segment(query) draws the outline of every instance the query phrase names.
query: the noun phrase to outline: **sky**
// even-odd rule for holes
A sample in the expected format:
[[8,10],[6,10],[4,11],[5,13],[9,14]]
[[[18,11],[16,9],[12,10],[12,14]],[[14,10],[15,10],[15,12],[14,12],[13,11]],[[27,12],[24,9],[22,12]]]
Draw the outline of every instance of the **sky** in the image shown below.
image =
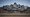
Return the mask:
[[18,4],[26,6],[29,6],[30,8],[30,0],[0,0],[0,7],[2,7],[4,5],[9,5],[14,3],[15,2]]

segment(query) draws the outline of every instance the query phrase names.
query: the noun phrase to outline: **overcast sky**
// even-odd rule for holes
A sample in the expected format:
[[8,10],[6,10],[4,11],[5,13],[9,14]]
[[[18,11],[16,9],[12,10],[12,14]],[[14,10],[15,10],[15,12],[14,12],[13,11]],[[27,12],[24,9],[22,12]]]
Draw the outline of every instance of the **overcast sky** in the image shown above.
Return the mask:
[[30,8],[30,0],[0,0],[0,7],[2,7],[4,5],[10,5],[10,4],[15,2],[21,5],[29,6]]

